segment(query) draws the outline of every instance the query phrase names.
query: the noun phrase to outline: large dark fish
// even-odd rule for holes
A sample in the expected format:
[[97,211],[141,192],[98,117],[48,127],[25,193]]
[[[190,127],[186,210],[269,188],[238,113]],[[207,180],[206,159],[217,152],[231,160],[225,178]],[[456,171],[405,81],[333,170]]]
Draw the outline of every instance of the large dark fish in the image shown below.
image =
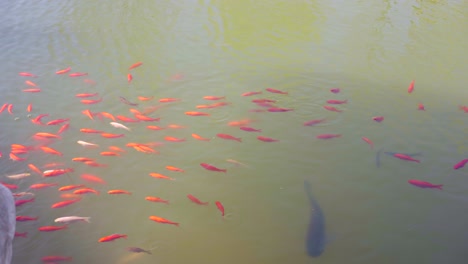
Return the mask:
[[153,254],[150,251],[142,249],[143,248],[135,247],[127,247],[127,251],[133,252],[136,253],[142,253]]
[[324,216],[322,210],[317,202],[312,195],[310,184],[306,179],[304,182],[305,191],[310,202],[312,210],[308,229],[306,237],[306,246],[307,254],[312,257],[316,257],[320,256],[323,252],[325,248],[326,239],[325,232],[325,221]]
[[138,104],[136,103],[132,103],[125,98],[121,96],[119,96],[120,101],[125,104],[132,106],[138,106]]

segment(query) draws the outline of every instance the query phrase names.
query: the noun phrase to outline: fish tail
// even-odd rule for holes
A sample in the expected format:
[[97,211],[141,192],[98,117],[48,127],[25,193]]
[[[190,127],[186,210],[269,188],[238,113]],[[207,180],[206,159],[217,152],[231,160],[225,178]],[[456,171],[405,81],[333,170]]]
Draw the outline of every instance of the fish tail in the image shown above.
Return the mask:
[[84,217],[83,220],[88,223],[91,223],[90,220],[91,217]]
[[222,169],[221,171],[225,173],[227,173],[227,169]]
[[435,187],[440,190],[442,190],[442,186],[444,185],[440,184],[442,185],[436,185]]

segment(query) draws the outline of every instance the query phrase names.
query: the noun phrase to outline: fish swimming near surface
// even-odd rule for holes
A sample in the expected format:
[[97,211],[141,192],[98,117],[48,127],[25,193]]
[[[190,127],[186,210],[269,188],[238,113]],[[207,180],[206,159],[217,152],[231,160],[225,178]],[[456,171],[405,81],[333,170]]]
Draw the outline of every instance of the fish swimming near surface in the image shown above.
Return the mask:
[[308,229],[306,237],[306,250],[308,255],[312,257],[319,257],[323,252],[325,248],[326,239],[325,232],[325,221],[324,217],[323,212],[319,205],[315,199],[312,195],[311,187],[309,182],[305,180],[304,183],[305,191],[307,195],[310,202],[312,211],[311,215]]

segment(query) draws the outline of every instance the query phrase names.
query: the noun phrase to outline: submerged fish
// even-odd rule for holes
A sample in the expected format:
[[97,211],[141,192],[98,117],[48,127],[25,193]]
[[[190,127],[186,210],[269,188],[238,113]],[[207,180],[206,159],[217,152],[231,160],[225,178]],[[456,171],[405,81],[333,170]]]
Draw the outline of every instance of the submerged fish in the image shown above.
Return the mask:
[[325,221],[324,217],[323,212],[319,205],[312,195],[310,184],[306,179],[304,182],[305,191],[307,195],[311,205],[312,212],[307,233],[306,238],[306,246],[307,254],[312,257],[316,257],[320,256],[323,252],[325,248],[326,239],[325,232]]
[[125,98],[121,96],[119,96],[120,101],[125,104],[132,106],[138,106],[138,104],[136,103],[132,103]]
[[145,250],[141,248],[135,247],[127,247],[127,251],[129,251],[135,253],[143,253],[152,254],[149,250]]

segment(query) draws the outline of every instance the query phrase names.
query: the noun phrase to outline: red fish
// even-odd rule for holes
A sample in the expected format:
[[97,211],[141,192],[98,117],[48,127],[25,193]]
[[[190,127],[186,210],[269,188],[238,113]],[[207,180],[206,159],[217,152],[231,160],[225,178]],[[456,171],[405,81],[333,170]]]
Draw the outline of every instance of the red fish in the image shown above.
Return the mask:
[[124,194],[131,195],[131,192],[124,190],[120,190],[116,189],[118,190],[110,190],[106,193],[111,194]]
[[408,93],[412,93],[414,89],[415,81],[414,80],[412,81],[411,82],[408,88]]
[[316,138],[321,139],[329,139],[341,137],[341,134],[320,134],[319,136],[318,134]]
[[324,106],[323,107],[323,108],[329,111],[338,112],[342,112],[342,110],[340,110],[332,106],[326,105]]
[[127,238],[128,236],[124,234],[111,234],[113,235],[106,236],[99,239],[98,242],[109,242],[113,241],[117,239],[123,238]]
[[372,141],[368,138],[364,137],[361,138],[361,139],[370,145],[371,149],[373,149],[374,145]]
[[14,114],[12,112],[13,108],[13,104],[9,104],[7,108],[7,110],[9,114]]
[[105,132],[101,130],[97,130],[88,128],[82,128],[81,127],[80,132],[85,133],[92,133],[101,134]]
[[275,107],[271,107],[266,110],[269,112],[284,112],[293,111],[293,109],[291,108],[285,108]]
[[82,198],[77,198],[77,199],[61,201],[61,202],[54,203],[51,207],[52,208],[61,208],[72,204],[80,201],[81,199]]
[[48,170],[43,172],[43,177],[53,177],[57,176],[71,172],[75,171],[74,170],[73,168],[68,168],[66,169],[62,169]]
[[49,232],[65,229],[67,228],[67,225],[62,225],[64,226],[43,226],[38,228],[39,231],[45,232]]
[[158,101],[160,102],[165,102],[163,103],[169,102],[173,102],[180,101],[180,99],[176,98],[163,98]]
[[119,115],[117,115],[116,118],[124,122],[140,122],[140,120],[133,119],[125,116]]
[[330,92],[335,93],[335,94],[340,92],[341,91],[340,88],[332,88],[331,87]]
[[[17,207],[27,203],[30,203],[35,201],[35,198],[29,198],[31,199],[17,200],[15,202],[15,206]],[[3,185],[5,185],[4,183]]]
[[376,116],[372,118],[373,120],[380,123],[381,122],[385,119],[384,118],[383,116]]
[[100,152],[100,155],[103,156],[120,156],[120,154],[116,152],[110,151],[103,151],[105,152]]
[[286,92],[272,88],[266,88],[266,91],[273,93],[280,94],[288,94],[288,92]]
[[21,91],[25,92],[32,93],[37,93],[41,92],[41,89],[39,88],[30,88],[28,89],[24,89]]
[[32,104],[28,104],[27,108],[27,112],[30,113],[32,110]]
[[20,237],[27,238],[27,232],[19,233],[20,232],[15,232],[15,236],[14,234],[15,237]]
[[147,122],[159,121],[161,119],[159,118],[153,118],[140,114],[134,114],[135,117],[139,120]]
[[65,261],[72,261],[73,258],[72,257],[64,256],[46,256],[41,258],[42,262],[51,264],[52,263],[57,263]]
[[255,95],[262,94],[262,91],[253,91],[249,92],[246,92],[240,95],[243,96],[250,96]]
[[129,67],[129,71],[130,70],[134,69],[142,65],[144,63],[140,62],[137,62],[133,64]]
[[97,195],[99,195],[99,192],[96,190],[92,188],[82,188],[80,189],[75,190],[74,189],[73,194],[82,194],[93,193]]
[[393,156],[402,160],[404,160],[414,162],[420,163],[420,160],[415,159],[410,156],[403,154],[399,153],[395,153],[394,155],[393,153]]
[[150,216],[149,219],[151,220],[159,223],[170,224],[174,225],[179,226],[179,223],[173,222],[167,219],[161,217],[155,216]]
[[40,175],[44,175],[43,174],[34,164],[28,164],[28,167],[33,171]]
[[418,187],[423,188],[436,188],[442,190],[442,184],[436,185],[428,182],[417,180],[411,179],[413,180],[408,180],[408,184],[409,183]]
[[71,69],[71,67],[67,67],[67,68],[60,70],[56,71],[55,73],[59,75],[62,74],[68,73]]
[[30,86],[37,87],[37,84],[31,81],[27,80],[26,79],[25,84]]
[[346,104],[347,102],[347,100],[327,100],[327,103],[330,104]]
[[127,76],[128,83],[130,83],[133,79],[133,78],[132,74],[128,73]]
[[60,152],[52,148],[44,146],[41,146],[40,149],[46,153],[48,153],[54,155],[62,156],[63,154]]
[[218,209],[221,213],[224,218],[225,215],[225,211],[224,207],[220,201],[216,201],[215,203]]
[[317,119],[313,120],[307,121],[302,124],[305,126],[313,126],[317,124],[321,123],[325,121],[325,119]]
[[10,104],[6,103],[0,108],[0,113],[2,113],[9,105]]
[[193,133],[192,136],[194,138],[201,141],[210,141],[210,140],[209,138],[205,138],[197,134]]
[[39,132],[33,135],[34,137],[43,138],[60,138],[60,136],[50,133],[44,132]]
[[253,99],[252,102],[255,103],[276,103],[276,100],[268,99]]
[[75,97],[81,98],[85,98],[97,96],[100,93],[79,93],[81,94],[76,94]]
[[249,132],[260,132],[262,131],[261,129],[257,129],[250,127],[242,126],[238,128],[242,129],[241,130]]
[[88,73],[77,72],[75,73],[71,73],[70,72],[69,77],[79,77],[88,75]]
[[228,134],[224,134],[220,133],[216,135],[217,137],[228,140],[234,140],[240,142],[242,142],[242,139],[240,138],[238,138]]
[[207,205],[210,203],[208,202],[202,202],[197,198],[190,194],[188,194],[187,197],[193,202],[200,205]]
[[200,163],[201,166],[207,170],[219,172],[223,172],[225,173],[228,171],[225,169],[221,169],[209,164],[205,163]]
[[186,140],[183,138],[178,138],[170,136],[167,136],[163,138],[167,141],[176,142],[182,142]]
[[62,191],[67,191],[79,188],[84,187],[84,185],[69,185],[61,187],[57,190]]
[[426,111],[425,110],[425,108],[423,104],[421,103],[419,103],[418,106],[418,110]]
[[62,126],[61,127],[58,131],[57,134],[61,134],[62,133],[68,129],[70,125],[68,122],[67,124],[65,124]]
[[456,170],[459,169],[463,168],[468,162],[468,159],[464,159],[454,165],[453,168],[454,169]]
[[58,185],[57,183],[37,183],[39,184],[34,184],[29,187],[32,189],[41,189],[55,186],[59,186]]
[[264,142],[278,142],[279,140],[263,136],[258,136],[257,139]]
[[136,97],[141,101],[148,101],[153,99],[155,97],[153,96],[147,97],[141,96]]
[[22,216],[16,216],[16,221],[21,222],[30,221],[34,221],[38,219],[38,217]]

